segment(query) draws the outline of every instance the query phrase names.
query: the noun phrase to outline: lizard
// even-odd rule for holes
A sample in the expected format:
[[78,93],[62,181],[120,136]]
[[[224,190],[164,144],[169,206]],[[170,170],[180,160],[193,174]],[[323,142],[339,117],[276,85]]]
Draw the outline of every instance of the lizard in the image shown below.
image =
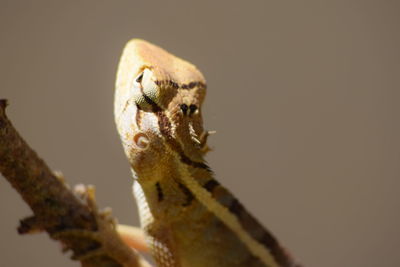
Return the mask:
[[157,46],[140,39],[133,39],[126,44],[121,57],[117,73],[114,106],[114,112],[117,129],[134,178],[133,191],[138,207],[141,225],[146,235],[146,239],[157,266],[164,267],[237,266],[258,267],[296,267],[300,266],[279,243],[275,237],[258,222],[231,193],[218,182],[204,158],[208,150],[207,139],[210,133],[203,128],[202,107],[205,98],[207,85],[203,75],[195,66]]

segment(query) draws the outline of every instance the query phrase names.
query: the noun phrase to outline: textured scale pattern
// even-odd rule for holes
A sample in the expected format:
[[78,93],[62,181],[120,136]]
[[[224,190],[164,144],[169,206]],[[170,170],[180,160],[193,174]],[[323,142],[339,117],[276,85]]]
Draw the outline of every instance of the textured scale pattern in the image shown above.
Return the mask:
[[115,97],[115,119],[125,152],[134,173],[134,193],[138,205],[142,227],[146,233],[148,242],[158,267],[299,267],[272,234],[261,225],[240,203],[233,195],[216,181],[212,172],[204,160],[204,154],[208,151],[206,141],[209,133],[204,130],[201,111],[206,92],[206,82],[200,71],[193,64],[176,57],[162,49],[145,41],[134,39],[128,43],[123,53],[118,70]]
[[[173,267],[178,266],[174,258],[172,253],[166,245],[156,238],[150,235],[146,235],[146,241],[151,249],[151,252],[158,266],[167,267]],[[140,214],[140,218],[142,227],[146,232],[151,227],[154,222],[154,219],[150,210],[143,191],[139,183],[134,182],[133,191]]]

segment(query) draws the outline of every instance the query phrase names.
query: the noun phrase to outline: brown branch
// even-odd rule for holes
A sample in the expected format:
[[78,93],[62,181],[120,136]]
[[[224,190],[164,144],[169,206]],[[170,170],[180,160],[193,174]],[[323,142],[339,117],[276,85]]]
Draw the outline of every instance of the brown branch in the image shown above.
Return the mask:
[[90,188],[86,192],[87,204],[77,198],[74,194],[50,169],[47,165],[28,145],[20,136],[6,116],[5,109],[7,105],[7,100],[0,100],[0,171],[4,176],[19,193],[32,210],[34,215],[21,221],[19,233],[33,232],[35,230],[44,230],[48,232],[51,238],[62,242],[66,249],[72,250],[74,258],[80,260],[83,266],[139,266],[138,255],[123,243],[115,230],[115,226],[109,219],[99,214],[94,203],[94,192]]

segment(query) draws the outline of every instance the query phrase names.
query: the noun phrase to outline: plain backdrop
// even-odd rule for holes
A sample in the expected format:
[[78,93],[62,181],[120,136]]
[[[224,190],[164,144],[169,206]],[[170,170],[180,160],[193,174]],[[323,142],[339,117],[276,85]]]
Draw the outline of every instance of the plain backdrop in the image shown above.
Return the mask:
[[[123,223],[138,225],[137,211],[131,192],[132,179],[113,121],[113,95],[116,67],[124,44],[133,37],[146,39],[196,64],[206,76],[209,88],[204,111],[206,128],[218,132],[209,139],[214,150],[207,158],[219,180],[238,196],[247,208],[260,219],[305,266],[344,267],[400,267],[400,200],[400,145],[399,106],[400,94],[400,6],[398,1],[131,1],[92,0],[72,1],[39,0],[35,1],[0,0],[0,97],[10,99],[8,113],[15,126],[29,143],[52,168],[63,172],[69,184],[83,183],[96,185],[99,206],[112,206],[114,215]],[[18,220],[31,214],[28,207],[6,181],[0,178],[0,266],[79,266],[61,253],[60,246],[43,234],[20,237],[16,232]]]

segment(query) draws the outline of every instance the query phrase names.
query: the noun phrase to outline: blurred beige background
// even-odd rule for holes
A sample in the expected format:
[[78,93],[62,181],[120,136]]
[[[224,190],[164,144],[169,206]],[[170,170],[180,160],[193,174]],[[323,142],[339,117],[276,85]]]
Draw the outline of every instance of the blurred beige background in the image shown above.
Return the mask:
[[[207,157],[218,179],[235,193],[242,201],[306,266],[335,267],[339,266],[390,267],[400,266],[400,180],[400,129],[399,125],[400,101],[400,6],[398,1],[223,1],[108,1],[100,0],[70,1],[11,1],[0,0],[0,97],[10,99],[9,116],[30,145],[55,169],[62,171],[70,184],[83,183],[96,184],[99,206],[110,206],[121,223],[138,224],[135,204],[131,195],[131,177],[114,125],[112,111],[114,78],[119,57],[124,44],[129,38],[138,37],[151,41],[196,64],[204,73],[208,81],[209,89],[204,111],[206,128],[218,131],[210,141],[215,150]],[[16,229],[19,219],[32,213],[4,179],[0,179],[0,266],[79,266],[61,253],[59,246],[45,235],[17,236]]]

